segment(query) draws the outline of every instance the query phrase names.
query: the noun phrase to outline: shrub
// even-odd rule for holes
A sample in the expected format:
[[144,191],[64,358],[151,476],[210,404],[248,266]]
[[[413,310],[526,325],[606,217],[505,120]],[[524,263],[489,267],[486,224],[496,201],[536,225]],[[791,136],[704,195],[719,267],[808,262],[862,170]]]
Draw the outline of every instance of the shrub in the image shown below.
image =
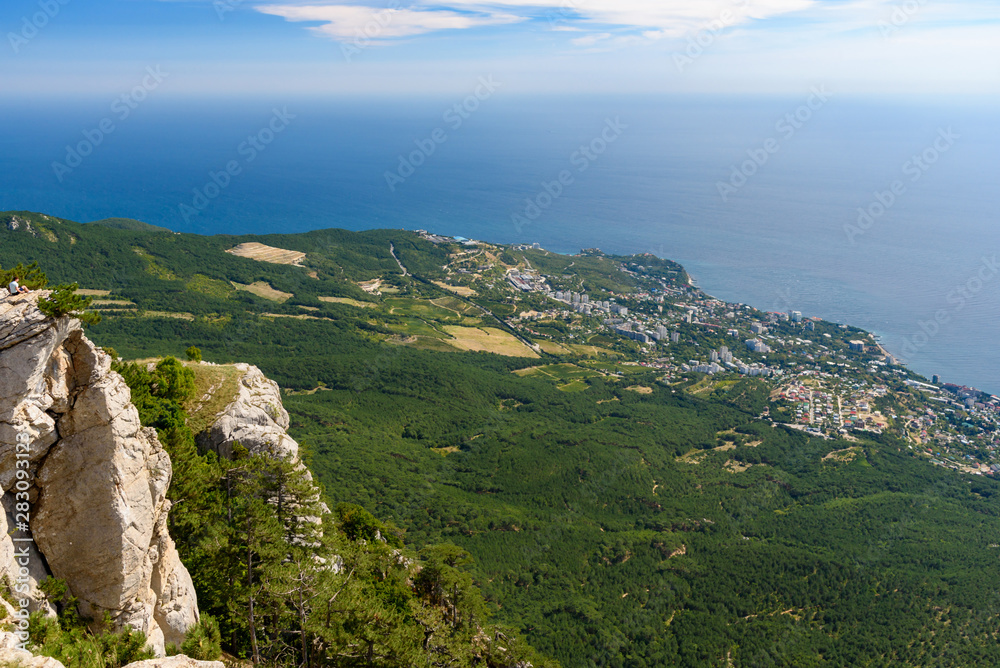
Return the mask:
[[84,312],[91,304],[94,299],[76,294],[76,290],[80,287],[75,283],[70,285],[60,285],[46,298],[39,300],[38,304],[40,309],[44,313],[50,317],[56,318],[68,315],[91,325],[95,325],[100,322],[101,318],[100,314],[93,312]]
[[208,661],[218,660],[221,655],[221,633],[217,622],[211,615],[203,614],[198,624],[189,630],[181,647],[181,653],[195,660]]

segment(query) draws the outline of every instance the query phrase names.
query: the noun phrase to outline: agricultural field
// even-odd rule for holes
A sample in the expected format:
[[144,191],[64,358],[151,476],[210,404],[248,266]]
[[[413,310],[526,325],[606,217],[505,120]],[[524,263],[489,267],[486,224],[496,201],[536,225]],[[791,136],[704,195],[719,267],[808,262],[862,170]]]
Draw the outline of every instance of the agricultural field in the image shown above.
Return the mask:
[[454,285],[438,281],[433,281],[434,284],[443,289],[465,297],[474,296],[478,293],[470,287]]
[[468,351],[489,352],[504,356],[517,357],[537,358],[540,356],[513,336],[499,329],[484,327],[477,328],[454,326],[443,326],[444,331],[454,338],[447,343],[462,350]]
[[268,263],[300,266],[306,255],[305,253],[277,248],[254,242],[240,244],[226,252],[234,255]]
[[341,297],[319,296],[318,300],[325,303],[345,304],[359,308],[374,308],[376,304],[369,302],[364,302],[351,298]]

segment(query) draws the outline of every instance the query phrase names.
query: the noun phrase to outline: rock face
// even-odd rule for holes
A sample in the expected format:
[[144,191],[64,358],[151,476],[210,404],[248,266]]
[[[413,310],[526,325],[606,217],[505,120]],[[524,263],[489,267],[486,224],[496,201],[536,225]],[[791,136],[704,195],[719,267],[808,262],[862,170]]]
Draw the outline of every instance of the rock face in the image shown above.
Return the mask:
[[[0,513],[0,572],[15,582],[20,575],[28,585],[36,608],[41,598],[34,586],[48,574],[66,581],[85,615],[99,620],[107,612],[119,627],[128,625],[146,633],[152,647],[162,656],[165,643],[181,643],[188,628],[198,622],[197,600],[190,576],[180,561],[165,524],[170,504],[165,495],[172,475],[171,463],[152,429],[142,428],[127,385],[118,374],[110,370],[111,359],[85,337],[78,321],[69,318],[49,319],[37,307],[37,294],[0,298],[0,484],[7,513]],[[30,528],[34,543],[12,540],[29,534],[10,525],[26,495],[30,505]],[[29,547],[27,572],[15,560],[15,551]]]
[[235,397],[210,428],[198,436],[199,446],[216,451],[220,456],[231,459],[234,445],[238,442],[253,454],[266,454],[298,462],[298,445],[285,431],[289,425],[289,417],[282,404],[279,385],[265,376],[257,367],[244,364],[235,364],[236,368],[243,374]]

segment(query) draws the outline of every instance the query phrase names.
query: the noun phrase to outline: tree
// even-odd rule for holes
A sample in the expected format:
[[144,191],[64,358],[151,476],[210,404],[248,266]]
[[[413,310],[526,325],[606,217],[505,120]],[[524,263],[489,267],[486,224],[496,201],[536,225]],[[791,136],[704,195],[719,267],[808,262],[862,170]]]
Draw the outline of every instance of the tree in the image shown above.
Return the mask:
[[69,316],[76,318],[87,324],[96,325],[102,320],[99,313],[85,311],[93,302],[93,297],[86,297],[76,294],[79,287],[77,283],[68,285],[59,285],[49,296],[38,301],[39,309],[48,316],[54,318]]
[[202,353],[200,349],[194,346],[190,346],[185,352],[186,355],[189,361],[196,362],[202,362]]
[[21,264],[17,265],[11,269],[5,270],[0,269],[0,285],[5,287],[12,281],[16,279],[23,286],[31,290],[37,290],[44,289],[48,284],[48,278],[35,261],[26,267]]

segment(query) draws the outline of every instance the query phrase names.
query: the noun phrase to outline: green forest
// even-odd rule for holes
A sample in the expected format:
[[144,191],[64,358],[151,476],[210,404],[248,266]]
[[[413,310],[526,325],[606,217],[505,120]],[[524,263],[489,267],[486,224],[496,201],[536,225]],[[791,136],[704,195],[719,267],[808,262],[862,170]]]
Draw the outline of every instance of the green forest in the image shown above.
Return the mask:
[[[771,388],[752,378],[696,395],[644,367],[549,353],[523,357],[446,351],[395,343],[398,326],[415,319],[385,306],[390,297],[436,298],[449,250],[402,231],[349,232],[338,230],[264,237],[202,237],[123,224],[91,226],[20,212],[0,215],[0,268],[38,260],[53,284],[74,283],[132,305],[87,328],[87,336],[126,359],[181,357],[194,345],[210,363],[251,362],[282,386],[295,437],[330,509],[322,525],[304,526],[293,513],[278,513],[261,498],[286,495],[297,504],[316,504],[295,472],[277,462],[245,457],[229,463],[197,451],[183,412],[183,392],[182,367],[167,361],[155,372],[118,361],[146,423],[158,427],[175,463],[172,498],[190,499],[169,520],[206,612],[218,621],[221,642],[229,651],[273,666],[310,656],[329,665],[514,665],[495,650],[498,642],[536,666],[598,667],[817,666],[999,666],[1000,484],[934,467],[892,437],[858,433],[827,440],[760,419]],[[307,253],[303,266],[262,263],[223,252],[247,241]],[[579,258],[592,291],[620,292],[635,287],[629,275],[617,272],[601,284],[602,254]],[[255,588],[232,584],[250,569],[249,553],[274,587],[260,590],[254,622],[246,617]],[[327,613],[314,604],[304,616],[281,596],[291,590],[320,601],[344,591]],[[293,296],[280,303],[231,287],[259,281]],[[309,550],[344,562],[334,575],[319,575],[305,557]],[[580,367],[570,392],[565,378],[533,371],[571,363]],[[357,284],[380,278],[393,292],[374,296]],[[476,298],[493,312],[510,304],[499,293]],[[12,217],[31,222],[34,233],[8,229]],[[405,277],[389,250],[390,242],[410,274]],[[681,267],[664,262],[661,271],[682,277]],[[283,535],[281,555],[265,547]],[[400,566],[395,550],[413,560]],[[442,324],[424,315],[427,329]]]

